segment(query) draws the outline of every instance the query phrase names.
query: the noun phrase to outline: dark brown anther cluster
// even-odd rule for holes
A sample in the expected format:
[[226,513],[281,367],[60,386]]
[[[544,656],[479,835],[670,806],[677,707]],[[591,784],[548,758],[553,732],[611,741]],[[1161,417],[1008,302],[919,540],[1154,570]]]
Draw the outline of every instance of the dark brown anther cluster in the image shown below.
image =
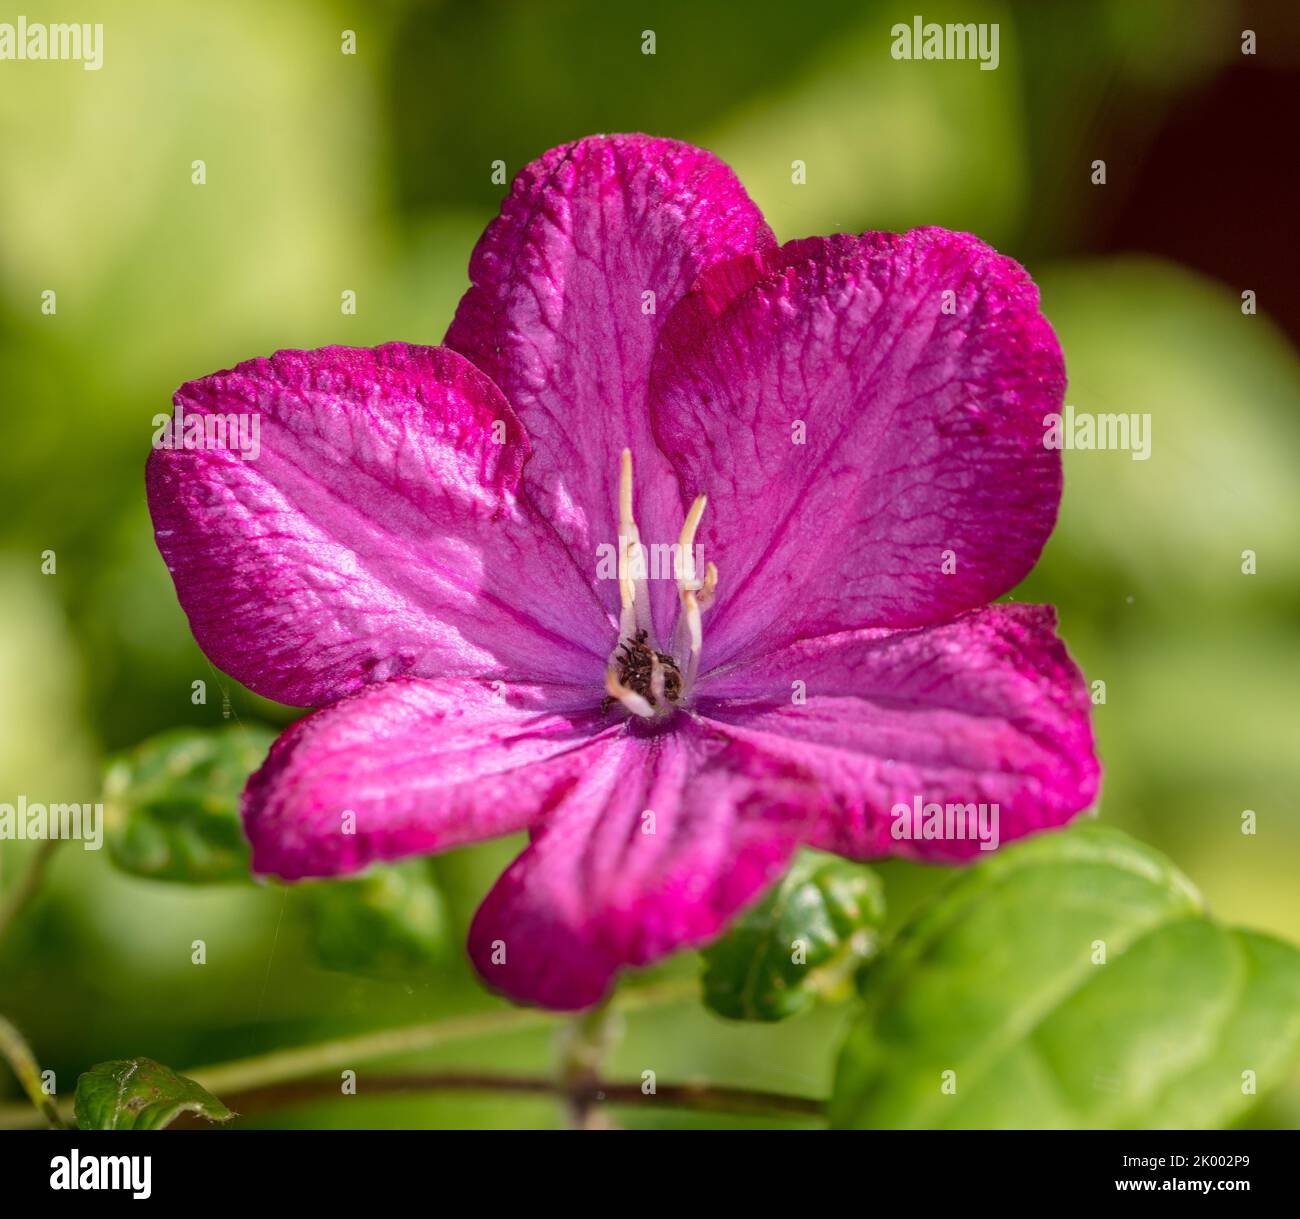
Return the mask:
[[615,658],[619,665],[618,680],[624,686],[642,695],[652,707],[657,703],[651,689],[652,661],[657,658],[663,671],[664,681],[664,696],[668,703],[676,703],[680,697],[682,688],[682,676],[675,660],[669,655],[652,650],[647,641],[647,631],[641,630],[630,640],[625,640]]

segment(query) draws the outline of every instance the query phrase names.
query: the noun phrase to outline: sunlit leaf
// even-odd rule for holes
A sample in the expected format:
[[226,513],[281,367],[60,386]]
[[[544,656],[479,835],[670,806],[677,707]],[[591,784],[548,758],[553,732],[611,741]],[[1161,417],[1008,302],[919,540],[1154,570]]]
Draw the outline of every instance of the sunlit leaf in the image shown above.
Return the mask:
[[838,1064],[832,1100],[832,1122],[850,1127],[1219,1127],[1241,1116],[1259,1094],[1279,1086],[1300,1045],[1300,950],[1268,937],[1227,929],[1206,915],[1190,883],[1161,855],[1113,831],[1091,826],[1028,840],[969,870],[913,922],[864,976],[865,1011],[849,1034]]

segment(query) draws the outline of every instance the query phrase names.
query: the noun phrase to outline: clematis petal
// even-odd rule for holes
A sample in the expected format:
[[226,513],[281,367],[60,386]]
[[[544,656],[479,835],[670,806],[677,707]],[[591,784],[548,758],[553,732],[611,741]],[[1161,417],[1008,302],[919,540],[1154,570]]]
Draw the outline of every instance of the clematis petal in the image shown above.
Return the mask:
[[1021,267],[969,235],[920,228],[904,235],[880,233],[803,240],[711,270],[666,324],[652,374],[651,400],[656,435],[684,484],[710,495],[700,543],[722,573],[706,636],[707,663],[721,664],[755,643],[768,648],[800,638],[866,627],[924,625],[991,601],[1011,588],[1033,565],[1054,523],[1061,490],[1060,454],[1044,445],[1044,414],[1058,409],[1066,384],[1059,344],[1039,311],[1037,290]]
[[290,879],[351,874],[374,862],[439,851],[522,829],[570,800],[586,771],[612,752],[611,734],[589,702],[562,688],[460,679],[429,680],[397,678],[368,688],[297,721],[275,742],[263,767],[250,778],[243,797],[243,815],[255,872]]
[[469,952],[487,983],[516,1001],[576,1010],[599,1001],[619,967],[645,965],[677,949],[697,945],[715,937],[730,919],[783,875],[799,842],[807,834],[813,809],[808,778],[801,767],[683,718],[677,729],[644,739],[627,732],[595,759],[572,798],[534,831],[534,841],[497,882],[477,913],[469,937]]
[[[661,323],[703,269],[716,261],[772,244],[770,230],[730,169],[708,152],[679,142],[640,135],[595,136],[552,150],[519,172],[497,218],[487,228],[469,264],[472,286],[461,302],[445,343],[469,357],[498,383],[524,422],[535,449],[524,480],[529,496],[554,524],[584,570],[594,570],[597,546],[617,543],[618,455],[628,446],[636,462],[637,516],[646,544],[675,542],[693,487],[681,487],[651,436],[645,388]],[[658,614],[673,602],[672,581],[655,584]],[[603,581],[600,591],[610,606],[617,605],[617,584]]]
[[977,841],[903,841],[892,837],[896,804],[997,804],[1000,841],[1063,824],[1094,801],[1100,776],[1089,720],[1090,701],[1082,677],[1055,632],[1055,612],[1049,607],[1002,603],[934,627],[899,631],[869,630],[807,640],[705,676],[696,701],[700,714],[725,723],[728,731],[755,748],[809,769],[823,786],[826,804],[811,843],[857,859],[899,855],[952,862],[979,854]]
[[581,682],[599,690],[610,622],[553,533],[515,494],[529,442],[501,393],[477,368],[452,351],[395,343],[377,348],[286,351],[186,384],[175,397],[189,421],[177,433],[182,439],[196,420],[243,421],[245,439],[257,437],[246,458],[235,447],[155,448],[147,466],[148,497],[158,542],[199,645],[218,666],[262,695],[295,705],[319,704],[396,674],[502,676]]

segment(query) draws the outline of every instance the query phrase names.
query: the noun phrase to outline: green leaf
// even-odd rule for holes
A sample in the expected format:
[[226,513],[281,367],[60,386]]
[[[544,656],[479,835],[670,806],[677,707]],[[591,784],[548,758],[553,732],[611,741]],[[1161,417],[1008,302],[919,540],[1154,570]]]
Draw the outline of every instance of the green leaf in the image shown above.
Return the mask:
[[247,778],[263,761],[275,734],[261,726],[234,726],[218,730],[181,729],[158,735],[109,762],[105,778],[106,839],[111,860],[123,871],[151,879],[190,883],[249,880],[249,855],[239,816],[239,799]]
[[1164,857],[1116,832],[1089,826],[1030,839],[969,870],[913,921],[861,980],[867,1008],[848,1035],[837,1069],[831,1104],[831,1121],[840,1127],[1217,1128],[1238,1118],[1261,1093],[1281,1083],[1300,1043],[1300,950],[1264,936],[1226,929],[1208,916],[1191,884]]
[[397,865],[379,868],[359,878],[301,886],[300,890],[311,904],[314,946],[320,963],[328,969],[399,981],[426,970],[441,959],[446,945],[447,918],[444,900],[434,883],[427,859],[413,859]]
[[848,997],[853,972],[874,953],[885,906],[878,876],[865,868],[810,851],[799,857],[782,883],[735,924],[728,934],[704,951],[703,1001],[717,1014],[736,1020],[779,1021],[801,1011],[817,998],[832,999]]
[[236,1115],[229,1108],[197,1083],[148,1058],[137,1058],[100,1063],[79,1076],[74,1103],[75,1122],[80,1129],[152,1130],[164,1128],[184,1111],[198,1113],[212,1121],[227,1121]]

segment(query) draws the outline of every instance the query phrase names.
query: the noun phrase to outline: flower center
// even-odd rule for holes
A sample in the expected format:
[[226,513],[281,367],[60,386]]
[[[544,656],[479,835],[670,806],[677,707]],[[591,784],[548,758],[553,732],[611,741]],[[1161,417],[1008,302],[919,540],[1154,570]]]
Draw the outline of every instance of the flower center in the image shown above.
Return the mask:
[[662,651],[657,643],[651,612],[646,555],[633,514],[633,473],[630,449],[622,453],[619,498],[619,555],[620,619],[618,640],[607,665],[605,711],[616,701],[632,714],[649,719],[665,716],[688,697],[697,673],[702,645],[702,614],[714,600],[718,572],[713,563],[707,564],[703,579],[697,577],[694,552],[695,537],[706,503],[704,494],[697,497],[687,514],[676,546],[672,548],[672,562],[681,606],[671,647]]

